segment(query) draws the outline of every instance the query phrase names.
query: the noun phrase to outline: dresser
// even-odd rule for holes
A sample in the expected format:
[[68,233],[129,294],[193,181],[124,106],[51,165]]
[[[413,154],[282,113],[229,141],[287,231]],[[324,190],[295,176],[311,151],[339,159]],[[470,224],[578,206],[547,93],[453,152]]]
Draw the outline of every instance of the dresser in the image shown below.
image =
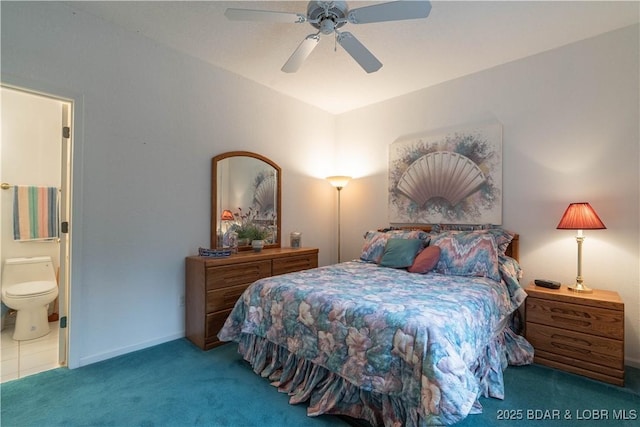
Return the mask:
[[591,378],[621,386],[624,386],[624,305],[617,292],[602,290],[595,290],[591,293],[576,293],[563,286],[557,290],[540,287],[531,284],[525,290],[528,295],[526,302],[526,338],[535,348],[534,362]]
[[186,310],[185,336],[204,351],[222,344],[218,339],[217,335],[236,302],[246,288],[257,279],[318,267],[318,248],[276,248],[274,249],[265,249],[259,252],[248,251],[221,258],[193,256],[186,258],[185,312]]

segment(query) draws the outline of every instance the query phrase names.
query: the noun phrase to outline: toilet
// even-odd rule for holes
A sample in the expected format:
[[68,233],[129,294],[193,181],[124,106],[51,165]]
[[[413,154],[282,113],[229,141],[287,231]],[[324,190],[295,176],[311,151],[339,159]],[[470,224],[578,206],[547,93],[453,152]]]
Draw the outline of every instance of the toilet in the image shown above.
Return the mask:
[[26,258],[10,258],[5,260],[2,276],[2,294],[1,298],[3,303],[17,312],[13,339],[20,341],[38,338],[48,334],[50,330],[48,320],[48,305],[55,300],[58,295],[58,289],[52,259],[46,256]]

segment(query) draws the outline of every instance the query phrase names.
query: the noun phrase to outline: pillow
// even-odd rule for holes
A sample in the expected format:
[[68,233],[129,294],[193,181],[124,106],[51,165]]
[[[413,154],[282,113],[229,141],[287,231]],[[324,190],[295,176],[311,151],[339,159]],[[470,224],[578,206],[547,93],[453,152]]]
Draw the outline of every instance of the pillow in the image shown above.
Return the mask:
[[365,238],[360,258],[363,261],[379,264],[383,256],[387,240],[392,239],[416,239],[423,240],[425,246],[428,242],[428,233],[421,230],[392,230],[384,232],[377,231],[368,231],[363,238]]
[[509,245],[513,239],[515,235],[512,233],[504,229],[499,227],[495,227],[487,231],[494,236],[499,253],[499,254],[504,256],[507,249]]
[[379,264],[384,267],[397,268],[403,268],[410,267],[413,263],[418,253],[423,247],[423,241],[419,239],[391,238],[387,240],[382,258]]
[[439,246],[441,250],[440,258],[435,268],[435,272],[448,275],[486,277],[499,282],[501,278],[498,263],[498,250],[494,236],[484,231],[459,231],[445,232],[433,237],[431,241],[431,245]]
[[424,274],[428,272],[434,268],[439,261],[440,255],[441,250],[439,246],[434,246],[432,245],[427,247],[418,254],[415,259],[412,265],[407,270],[412,273],[417,273]]
[[448,224],[435,224],[432,228],[430,234],[433,238],[441,233],[455,233],[463,231],[472,231],[488,233],[494,236],[498,251],[500,255],[505,255],[507,248],[515,235],[499,226],[495,226],[487,224],[481,225],[470,225]]

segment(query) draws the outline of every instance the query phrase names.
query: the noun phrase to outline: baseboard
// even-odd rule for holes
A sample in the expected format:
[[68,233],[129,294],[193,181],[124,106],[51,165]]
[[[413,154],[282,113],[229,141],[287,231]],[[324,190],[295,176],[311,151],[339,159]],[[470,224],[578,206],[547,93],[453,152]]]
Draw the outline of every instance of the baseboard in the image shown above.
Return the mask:
[[184,336],[184,331],[181,332],[132,345],[124,347],[114,350],[86,357],[81,357],[79,360],[79,365],[75,367],[69,367],[72,369],[79,367],[85,366],[102,361],[126,354],[171,341],[185,337]]
[[640,369],[640,359],[630,358],[625,358],[625,364],[626,366],[630,366],[637,369]]

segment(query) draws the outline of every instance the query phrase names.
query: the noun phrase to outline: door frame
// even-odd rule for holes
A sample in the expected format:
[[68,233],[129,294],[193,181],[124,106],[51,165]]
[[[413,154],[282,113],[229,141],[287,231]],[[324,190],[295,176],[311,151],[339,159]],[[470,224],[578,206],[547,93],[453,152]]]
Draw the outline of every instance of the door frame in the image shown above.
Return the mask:
[[[38,82],[18,76],[3,73],[0,77],[0,86],[35,95],[51,98],[66,104],[68,109],[66,121],[71,131],[66,143],[68,152],[67,158],[66,178],[63,173],[61,207],[64,202],[67,209],[61,209],[60,221],[67,221],[69,224],[67,236],[61,234],[60,245],[60,274],[59,283],[60,289],[59,308],[61,326],[60,330],[59,361],[71,369],[80,367],[80,355],[74,343],[80,343],[79,335],[82,322],[77,319],[72,321],[79,308],[78,301],[81,301],[81,287],[73,285],[81,282],[82,274],[81,264],[74,254],[81,254],[82,206],[82,153],[84,130],[84,96],[70,90],[57,88],[42,82]],[[63,110],[63,126],[65,126],[65,119]],[[63,144],[65,139],[60,135]]]

